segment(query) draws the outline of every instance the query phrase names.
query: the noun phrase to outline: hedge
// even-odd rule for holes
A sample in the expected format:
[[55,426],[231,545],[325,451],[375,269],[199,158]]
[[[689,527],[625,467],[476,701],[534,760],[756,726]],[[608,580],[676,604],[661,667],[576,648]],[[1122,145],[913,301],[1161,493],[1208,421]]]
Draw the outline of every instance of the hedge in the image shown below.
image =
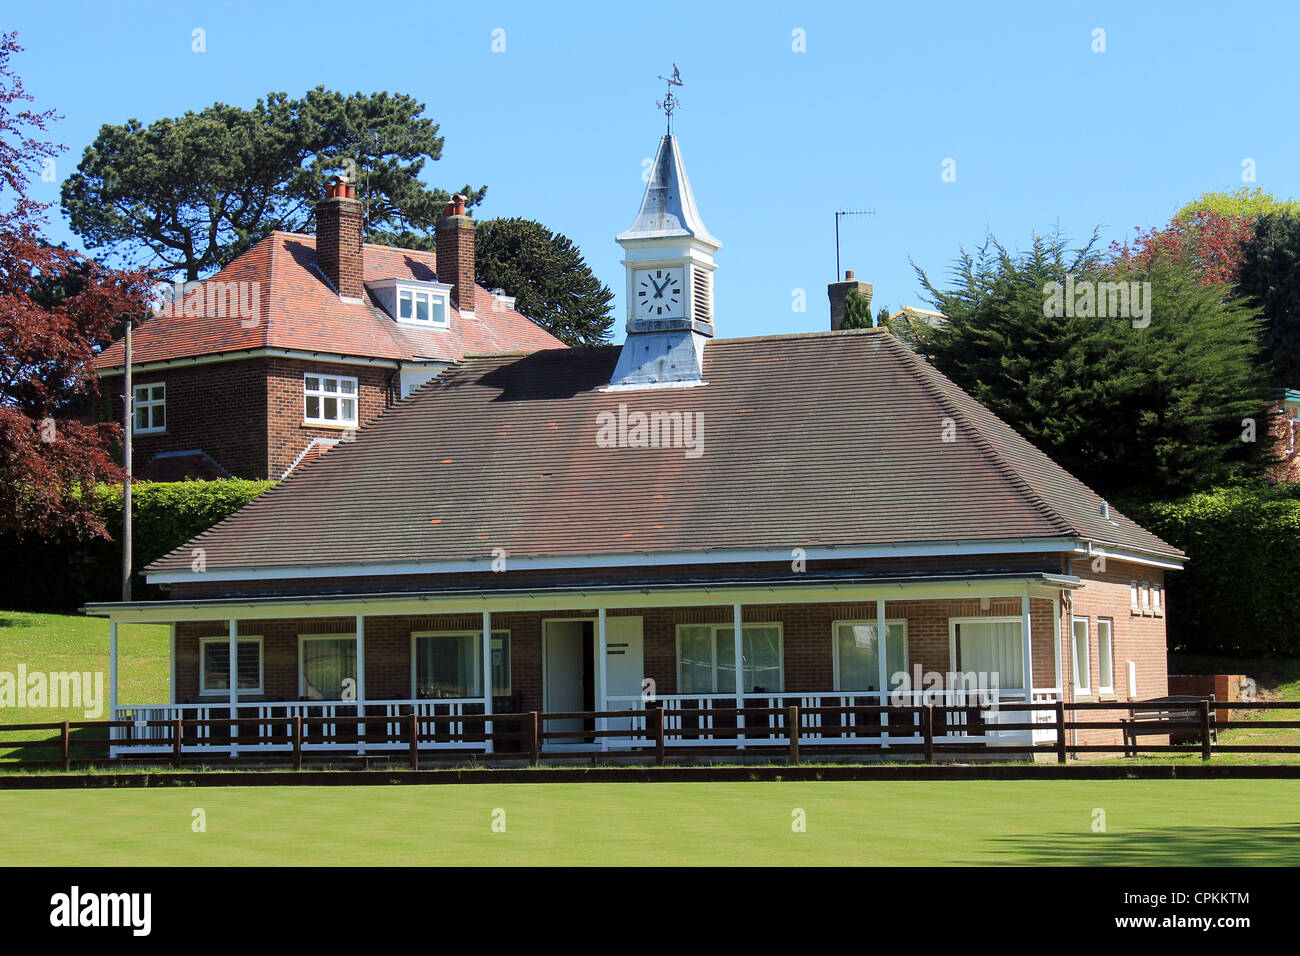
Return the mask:
[[1167,575],[1168,635],[1170,650],[1240,656],[1300,656],[1300,484],[1220,488],[1174,501],[1128,507],[1130,516],[1190,556],[1186,569]]
[[[121,568],[122,486],[99,486],[92,494],[95,510],[103,517],[112,540],[79,541],[66,538],[46,539],[33,535],[22,538],[0,537],[0,558],[6,571],[0,579],[0,608],[55,611],[71,610],[89,601],[119,601],[121,594]],[[229,480],[134,484],[132,489],[133,537],[133,565],[135,572],[219,522],[274,485],[274,481]],[[133,578],[133,599],[156,599],[165,595],[137,574]]]

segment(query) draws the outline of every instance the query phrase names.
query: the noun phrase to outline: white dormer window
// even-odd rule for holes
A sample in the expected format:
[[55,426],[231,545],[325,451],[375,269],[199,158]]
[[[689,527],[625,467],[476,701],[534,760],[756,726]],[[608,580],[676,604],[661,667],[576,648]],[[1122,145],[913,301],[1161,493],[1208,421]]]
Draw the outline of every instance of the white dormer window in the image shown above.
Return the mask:
[[448,303],[446,294],[439,290],[422,289],[403,286],[397,286],[397,306],[396,317],[398,322],[437,327],[448,327]]

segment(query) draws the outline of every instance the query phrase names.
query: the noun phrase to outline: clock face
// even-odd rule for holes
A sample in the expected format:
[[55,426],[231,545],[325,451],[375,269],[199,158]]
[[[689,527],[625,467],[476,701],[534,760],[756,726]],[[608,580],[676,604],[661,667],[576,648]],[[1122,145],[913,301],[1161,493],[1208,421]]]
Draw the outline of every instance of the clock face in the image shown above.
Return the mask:
[[682,269],[668,269],[638,270],[634,276],[635,315],[640,318],[678,318],[684,315],[684,295]]

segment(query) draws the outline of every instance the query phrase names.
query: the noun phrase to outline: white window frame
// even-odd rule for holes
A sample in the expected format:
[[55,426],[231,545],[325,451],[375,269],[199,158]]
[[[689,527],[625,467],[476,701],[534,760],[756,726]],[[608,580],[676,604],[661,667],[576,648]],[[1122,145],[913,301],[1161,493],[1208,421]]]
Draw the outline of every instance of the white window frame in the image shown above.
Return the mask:
[[1139,582],[1133,579],[1130,583],[1130,609],[1132,614],[1140,614],[1141,607],[1140,602]]
[[[949,671],[958,673],[957,660],[957,627],[962,624],[974,624],[985,623],[989,624],[1004,623],[1011,623],[1019,626],[1021,637],[1020,653],[1021,667],[1023,672],[1024,649],[1026,637],[1023,619],[1019,616],[968,616],[966,617],[949,617],[949,642],[950,661]],[[1025,688],[1013,688],[999,687],[999,692],[1024,692]],[[1032,683],[1032,674],[1027,678],[1023,674],[1021,679]]]
[[[132,414],[131,418],[134,434],[140,435],[162,433],[166,431],[166,382],[161,382],[133,385]],[[148,409],[149,426],[142,428],[138,426],[138,412],[142,409]],[[154,424],[155,413],[161,410],[162,424]],[[157,398],[151,397],[154,389],[161,389],[161,397]],[[140,397],[143,391],[145,397]]]
[[[477,670],[476,678],[479,682],[476,692],[463,699],[481,699],[484,679],[482,660],[482,631],[477,629],[459,629],[461,630],[413,631],[410,636],[410,700],[439,700],[443,698],[419,698],[417,684],[417,656],[418,638],[457,638],[472,637],[474,644],[474,652]],[[503,690],[493,686],[492,691],[493,697],[503,697],[510,696],[512,692],[512,678],[513,648],[510,648],[511,633],[508,628],[492,628],[491,632],[492,636],[503,635],[509,649],[506,670],[506,686]]]
[[[228,636],[211,636],[199,638],[199,696],[208,696],[229,697],[229,688],[206,689],[206,653],[205,646],[211,644],[219,644],[227,648],[228,654],[229,640]],[[238,695],[261,695],[264,691],[264,672],[265,662],[263,637],[259,635],[238,635],[237,643],[255,642],[258,647],[258,683],[256,688],[238,688],[238,674],[233,675]]]
[[[329,373],[305,372],[303,376],[303,424],[332,427],[355,428],[359,425],[360,399],[359,381],[356,377]],[[344,399],[352,400],[354,413],[351,419],[341,417],[334,419],[319,417],[314,418],[308,415],[307,402],[310,397],[316,397],[320,403],[320,409],[323,415],[325,399],[334,398],[339,404],[340,413]],[[325,379],[332,379],[340,383],[351,382],[353,386],[353,393],[324,390]],[[315,378],[318,382],[318,389],[309,388],[308,381]]]
[[1153,616],[1163,616],[1162,601],[1161,597],[1162,589],[1162,585],[1154,582],[1151,586],[1151,603]]
[[[1092,627],[1090,617],[1076,615],[1071,618],[1071,666],[1073,690],[1076,695],[1088,695],[1092,694],[1091,679],[1091,657],[1090,648]],[[1080,676],[1078,664],[1079,657],[1077,645],[1079,639],[1074,626],[1081,622],[1085,624],[1085,633],[1083,646],[1084,656],[1084,684],[1080,685],[1079,680]]]
[[[1114,635],[1115,631],[1113,618],[1099,617],[1097,621],[1098,661],[1099,668],[1098,693],[1103,694],[1114,695],[1115,691],[1114,669],[1115,655]],[[1103,624],[1107,632],[1106,641],[1108,646],[1109,674],[1105,673],[1102,668],[1102,636]]]
[[[836,692],[842,692],[840,680],[840,650],[837,632],[840,627],[845,626],[867,625],[875,627],[878,622],[874,617],[870,619],[847,619],[833,621],[831,627],[832,654],[833,658],[833,687]],[[908,642],[907,619],[886,619],[886,640],[889,627],[899,625],[903,627],[904,657],[902,669],[906,673],[910,665]],[[886,655],[887,674],[885,679],[890,680],[897,670]],[[892,689],[887,687],[881,690],[887,694]],[[847,691],[851,693],[870,693],[865,691]]]
[[1141,614],[1145,616],[1152,616],[1152,611],[1150,583],[1143,581],[1140,586],[1141,608]]
[[[723,623],[707,622],[677,623],[675,631],[675,664],[678,693],[686,695],[712,696],[724,693],[731,697],[735,692],[718,692],[717,633],[723,630],[734,643],[734,624],[730,622]],[[710,642],[711,690],[707,692],[682,692],[681,648],[682,630],[689,627],[708,627],[713,629],[713,634]],[[784,631],[782,622],[766,622],[752,621],[742,623],[742,642],[744,627],[763,628],[776,628],[778,633],[779,663],[779,688],[768,693],[784,694]],[[743,672],[743,661],[737,661],[737,685]],[[748,691],[741,691],[746,695],[753,695]]]
[[[355,632],[342,632],[338,633],[315,633],[298,635],[297,676],[298,697],[300,701],[304,696],[305,690],[305,676],[303,670],[303,653],[305,643],[310,641],[325,640],[351,640],[356,643],[357,637]],[[332,701],[321,701],[317,703],[326,703]],[[341,697],[337,702],[343,702]]]
[[[398,284],[394,290],[395,295],[394,304],[396,322],[401,324],[427,328],[448,328],[450,324],[450,297],[445,291]],[[427,299],[429,319],[424,320],[416,318],[416,299]],[[402,296],[410,296],[411,313],[408,317],[402,315]],[[440,305],[442,312],[442,321],[434,320],[435,304]]]

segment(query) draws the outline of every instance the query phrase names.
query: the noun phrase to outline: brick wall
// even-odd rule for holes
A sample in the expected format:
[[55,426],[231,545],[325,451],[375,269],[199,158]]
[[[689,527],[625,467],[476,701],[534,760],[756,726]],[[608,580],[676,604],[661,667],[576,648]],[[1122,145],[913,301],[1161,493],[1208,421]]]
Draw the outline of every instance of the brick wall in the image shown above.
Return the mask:
[[344,438],[348,429],[304,424],[304,377],[307,373],[345,376],[357,379],[359,404],[358,416],[360,425],[364,426],[395,400],[398,386],[398,372],[390,368],[315,363],[286,359],[272,359],[265,362],[265,390],[269,424],[267,438],[268,477],[279,479],[315,438],[336,440]]
[[[166,432],[133,436],[134,465],[140,470],[158,453],[201,449],[235,477],[264,478],[267,472],[265,361],[260,358],[134,373],[133,386],[162,382],[166,387]],[[123,414],[123,377],[106,378],[102,391],[111,396],[113,421],[120,421]]]
[[[362,427],[397,399],[397,371],[393,369],[280,359],[257,358],[135,373],[133,385],[163,382],[166,386],[166,433],[135,435],[133,448],[136,470],[142,470],[158,453],[201,449],[234,477],[279,479],[315,438],[342,439],[348,429],[304,424],[304,376],[307,372],[351,377],[358,380],[359,422]],[[122,419],[121,377],[114,377],[103,388],[111,397],[113,419]]]
[[[1164,586],[1164,572],[1160,569],[1108,559],[1104,570],[1093,570],[1094,559],[1079,558],[1072,561],[1071,571],[1085,582],[1062,607],[1062,650],[1063,672],[1067,699],[1085,701],[1146,699],[1168,695],[1167,653],[1164,615],[1169,613]],[[1072,617],[1086,617],[1088,621],[1089,655],[1089,694],[1075,696],[1072,642]],[[1099,617],[1113,620],[1114,694],[1099,694],[1100,681],[1097,623]],[[1161,614],[1132,612],[1129,583],[1135,580],[1148,586],[1159,585],[1162,591]],[[1119,742],[1118,730],[1073,731],[1077,743],[1085,745],[1115,744]],[[1128,715],[1119,711],[1087,711],[1081,720],[1116,720]],[[1128,688],[1127,661],[1136,664],[1136,688]],[[1164,742],[1159,737],[1143,738],[1153,744]]]
[[[875,603],[745,607],[744,623],[778,622],[782,625],[785,691],[823,691],[833,689],[832,624],[837,621],[876,619]],[[418,631],[477,631],[481,626],[481,615],[453,615],[366,617],[366,696],[372,700],[408,698],[411,693],[411,633]],[[948,617],[1020,616],[1020,598],[992,599],[984,610],[978,601],[886,602],[886,618],[908,621],[909,663],[944,673],[950,668]],[[263,637],[264,700],[298,700],[298,635],[354,632],[353,619],[241,622],[238,633]],[[678,693],[676,642],[678,625],[701,623],[730,624],[730,605],[698,608],[621,609],[609,611],[609,617],[639,616],[643,619],[644,673],[662,694]],[[521,612],[493,614],[492,628],[510,631],[511,683],[525,710],[543,710],[542,667],[542,621],[548,619],[595,617],[592,609],[576,608],[545,613]],[[225,621],[177,624],[177,696],[183,702],[198,700],[198,647],[201,636],[228,637]],[[1050,601],[1035,600],[1032,605],[1036,683],[1050,687],[1053,670]]]

